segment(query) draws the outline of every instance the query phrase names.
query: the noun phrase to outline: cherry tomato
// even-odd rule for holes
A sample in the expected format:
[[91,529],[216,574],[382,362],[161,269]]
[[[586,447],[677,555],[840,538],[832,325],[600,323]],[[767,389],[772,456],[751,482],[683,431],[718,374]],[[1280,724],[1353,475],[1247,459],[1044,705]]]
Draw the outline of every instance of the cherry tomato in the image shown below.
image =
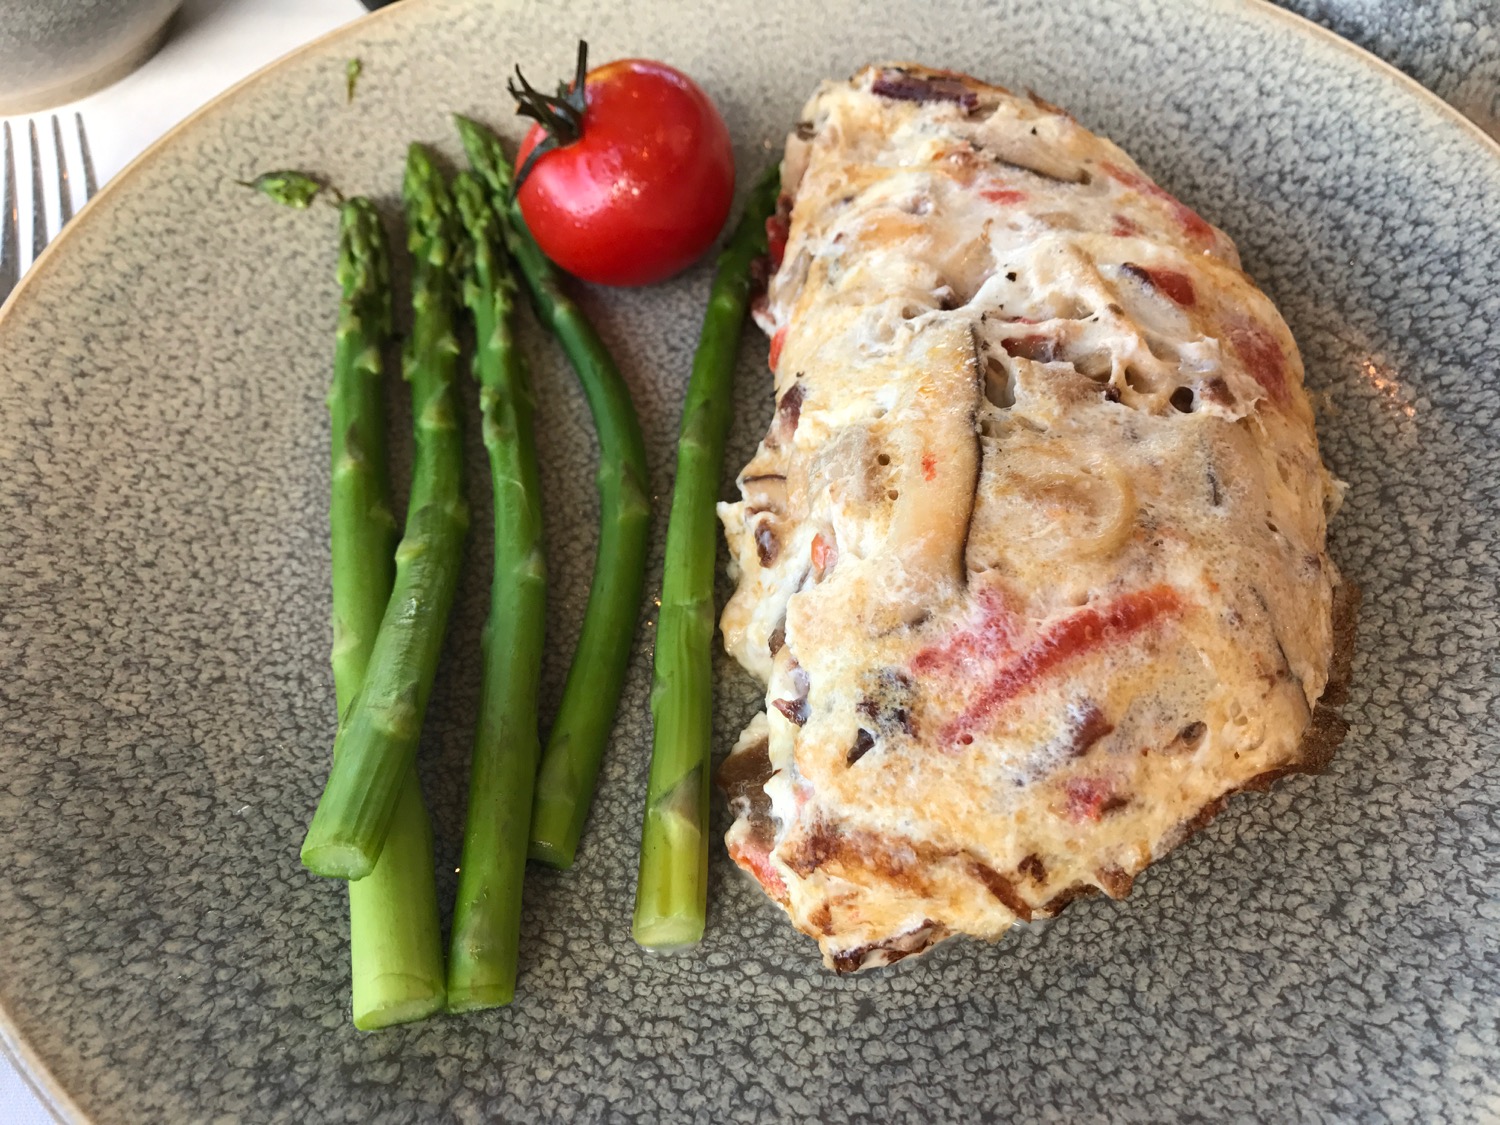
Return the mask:
[[[734,193],[734,159],[728,130],[715,105],[698,85],[674,68],[649,60],[627,59],[603,65],[587,73],[581,136],[538,157],[517,192],[522,215],[542,250],[562,268],[589,282],[632,287],[660,281],[686,268],[705,252],[723,227]],[[516,160],[519,174],[532,150],[549,135],[540,123],[527,133]]]

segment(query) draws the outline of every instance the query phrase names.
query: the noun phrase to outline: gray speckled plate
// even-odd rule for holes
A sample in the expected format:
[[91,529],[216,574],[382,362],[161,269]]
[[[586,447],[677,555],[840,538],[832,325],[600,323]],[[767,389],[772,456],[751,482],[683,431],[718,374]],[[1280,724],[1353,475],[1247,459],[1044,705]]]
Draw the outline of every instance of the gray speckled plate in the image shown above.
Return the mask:
[[[967,0],[938,14],[925,3],[829,1],[813,20],[791,0],[699,6],[408,0],[292,57],[197,116],[108,188],[39,264],[0,319],[0,986],[5,1036],[67,1115],[92,1121],[710,1121],[1475,1120],[1500,1114],[1500,610],[1500,300],[1500,149],[1412,82],[1271,7],[1174,0]],[[709,939],[692,957],[649,958],[627,936],[647,749],[646,627],[578,871],[530,876],[520,998],[511,1010],[363,1036],[346,1019],[345,896],[299,869],[296,846],[321,784],[334,714],[328,656],[325,385],[335,312],[332,210],[288,213],[232,183],[270,167],[304,166],[390,201],[409,137],[450,144],[447,109],[510,121],[502,76],[520,58],[534,77],[566,73],[580,31],[599,60],[632,52],[666,58],[700,77],[728,115],[745,171],[762,166],[816,79],[898,55],[1034,88],[1120,141],[1160,178],[1231,233],[1298,335],[1320,403],[1327,460],[1352,486],[1334,532],[1337,559],[1366,590],[1346,743],[1329,772],[1238,801],[1211,829],[1143,878],[1129,902],[1091,901],[992,947],[956,942],[896,970],[839,980],[716,851]],[[574,382],[546,341],[535,337],[554,590],[544,712],[551,712],[578,620],[592,553],[591,432]],[[668,488],[671,436],[709,273],[702,267],[663,289],[587,296],[639,397],[658,491]],[[424,742],[424,784],[440,819],[439,862],[454,867],[486,577],[485,528],[478,528]],[[747,345],[726,484],[770,414],[762,344]],[[746,677],[721,662],[720,748],[754,706]],[[366,63],[356,103],[344,105],[343,61]]]
[[1276,0],[1280,4],[1323,25],[1391,62],[1448,101],[1495,137],[1500,138],[1500,3],[1495,0]]

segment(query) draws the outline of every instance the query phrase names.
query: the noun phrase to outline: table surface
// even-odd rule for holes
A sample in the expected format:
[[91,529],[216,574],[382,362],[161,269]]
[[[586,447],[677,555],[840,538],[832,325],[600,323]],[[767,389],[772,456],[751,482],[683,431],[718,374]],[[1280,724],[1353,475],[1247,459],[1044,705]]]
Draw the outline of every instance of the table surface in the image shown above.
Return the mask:
[[[187,0],[161,50],[139,70],[113,86],[55,110],[67,120],[76,111],[84,115],[98,182],[102,185],[175,124],[224,89],[293,48],[366,13],[362,0]],[[1483,18],[1491,0],[1282,0],[1282,5],[1319,22],[1391,61],[1461,109],[1495,136],[1500,137],[1500,22]],[[0,1056],[0,1120],[11,1125],[50,1125],[55,1120],[8,1059]],[[18,177],[23,231],[31,206],[29,176],[23,171]]]

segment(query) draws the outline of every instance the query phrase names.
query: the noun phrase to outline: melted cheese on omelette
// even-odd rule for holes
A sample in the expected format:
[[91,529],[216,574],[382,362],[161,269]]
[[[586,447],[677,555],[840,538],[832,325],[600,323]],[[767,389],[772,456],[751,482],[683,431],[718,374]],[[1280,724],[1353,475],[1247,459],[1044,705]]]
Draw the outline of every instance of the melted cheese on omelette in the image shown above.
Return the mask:
[[778,266],[758,317],[771,336],[777,407],[769,432],[740,478],[742,501],[720,506],[739,585],[721,620],[728,650],[767,683],[767,703],[720,773],[738,816],[727,837],[730,851],[841,971],[886,963],[957,932],[989,938],[1097,888],[1119,898],[1137,873],[1256,780],[1308,764],[1302,739],[1328,679],[1337,573],[1325,550],[1326,522],[1340,491],[1321,463],[1297,349],[1276,309],[1241,270],[1230,239],[1153,183],[1124,152],[1051,105],[956,75],[907,66],[873,68],[817,91],[786,147]]

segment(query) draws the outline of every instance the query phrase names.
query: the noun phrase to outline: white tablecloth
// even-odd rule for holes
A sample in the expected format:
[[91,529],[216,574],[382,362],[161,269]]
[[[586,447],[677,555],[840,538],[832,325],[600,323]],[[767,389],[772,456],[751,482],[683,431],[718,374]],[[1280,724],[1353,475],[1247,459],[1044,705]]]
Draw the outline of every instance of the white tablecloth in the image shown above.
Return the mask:
[[[69,123],[75,110],[83,114],[99,185],[107,181],[168,129],[219,92],[293,48],[365,13],[358,0],[187,0],[161,50],[139,70],[107,89],[56,110]],[[0,1057],[0,1122],[4,1125],[52,1125],[54,1119],[7,1059]],[[17,140],[22,140],[18,192],[23,242],[29,240],[31,205],[25,138],[26,118],[10,119]],[[48,113],[36,117],[45,146],[50,147]]]

